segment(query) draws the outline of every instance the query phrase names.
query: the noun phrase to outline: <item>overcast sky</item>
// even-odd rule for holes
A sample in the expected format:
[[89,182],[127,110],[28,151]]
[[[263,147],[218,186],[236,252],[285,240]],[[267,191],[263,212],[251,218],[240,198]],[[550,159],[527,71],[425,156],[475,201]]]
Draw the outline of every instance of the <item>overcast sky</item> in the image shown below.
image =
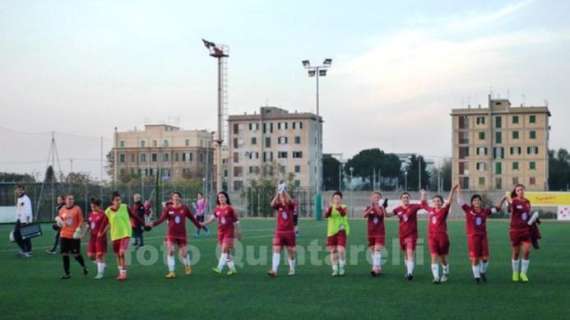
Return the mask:
[[343,152],[346,158],[363,148],[378,147],[388,152],[417,152],[439,159],[451,155],[450,108],[487,103],[487,93],[510,98],[513,104],[543,105],[547,99],[552,115],[551,148],[568,147],[570,111],[569,104],[570,1],[524,1],[337,1],[221,1],[50,1],[0,0],[0,171],[39,172],[45,169],[51,131],[55,131],[63,171],[69,171],[73,159],[73,168],[99,177],[99,137],[103,135],[105,153],[109,150],[114,126],[124,130],[143,126],[145,122],[178,121],[183,128],[216,128],[216,65],[199,40],[203,38],[229,45],[229,113],[251,112],[266,104],[302,111],[314,111],[314,80],[308,78],[299,61],[305,59],[320,63],[326,57],[333,58],[333,67],[321,84],[321,112],[325,121],[324,152]]

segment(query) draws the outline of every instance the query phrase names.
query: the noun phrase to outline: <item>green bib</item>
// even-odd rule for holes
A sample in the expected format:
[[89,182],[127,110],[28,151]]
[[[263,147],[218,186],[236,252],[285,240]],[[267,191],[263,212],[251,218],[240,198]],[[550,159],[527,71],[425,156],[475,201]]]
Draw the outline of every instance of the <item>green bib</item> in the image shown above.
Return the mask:
[[109,222],[111,238],[112,241],[128,237],[129,239],[132,234],[132,229],[128,209],[126,204],[121,204],[117,211],[113,211],[110,207],[105,210],[105,214],[107,217]]
[[[348,212],[345,216],[341,216],[340,212],[333,206],[330,217],[328,218],[327,227],[327,236],[332,236],[338,233],[339,231],[344,230],[347,236],[349,235],[350,229],[348,217]],[[341,205],[342,208],[346,208],[346,205]]]

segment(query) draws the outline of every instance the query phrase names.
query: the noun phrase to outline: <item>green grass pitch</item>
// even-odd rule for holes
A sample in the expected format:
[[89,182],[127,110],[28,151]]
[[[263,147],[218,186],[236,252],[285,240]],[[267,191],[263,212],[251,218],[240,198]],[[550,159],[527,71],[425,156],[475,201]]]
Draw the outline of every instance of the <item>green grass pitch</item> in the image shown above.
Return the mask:
[[[331,278],[329,265],[313,266],[307,256],[304,265],[298,267],[296,276],[288,278],[286,262],[283,258],[279,277],[272,279],[265,274],[270,265],[274,220],[243,220],[241,224],[244,247],[255,253],[254,265],[239,266],[239,274],[232,277],[214,274],[211,269],[217,262],[215,232],[207,238],[194,239],[189,236],[189,243],[200,250],[200,257],[191,276],[184,276],[181,264],[177,263],[177,280],[164,279],[166,268],[161,257],[155,264],[142,265],[135,258],[129,268],[129,279],[124,284],[114,280],[116,272],[114,257],[108,254],[106,280],[94,281],[95,265],[89,261],[90,275],[86,278],[80,274],[78,265],[72,260],[72,280],[58,280],[62,273],[60,257],[47,255],[44,250],[52,243],[53,233],[48,225],[44,225],[44,236],[34,239],[34,256],[30,260],[16,256],[15,245],[7,241],[11,226],[0,225],[0,310],[2,319],[96,319],[290,319],[368,319],[391,318],[427,319],[560,319],[570,317],[570,274],[567,269],[570,258],[570,225],[548,221],[542,224],[542,249],[532,252],[528,284],[512,283],[507,221],[491,220],[488,224],[491,258],[487,284],[477,285],[473,281],[467,255],[463,221],[449,221],[451,243],[450,264],[451,276],[448,284],[432,285],[427,244],[422,246],[423,264],[417,266],[414,280],[410,282],[403,280],[404,264],[393,256],[392,247],[397,235],[397,223],[391,218],[387,225],[387,248],[389,252],[382,277],[372,278],[369,274],[370,267],[363,252],[358,253],[359,264],[347,266],[347,275],[342,278]],[[298,246],[306,247],[315,240],[323,247],[326,230],[326,223],[301,219]],[[349,244],[364,248],[365,239],[365,220],[352,220]],[[161,248],[164,233],[164,225],[145,233],[148,247]],[[425,237],[425,221],[420,221],[420,237]],[[319,252],[321,261],[326,257],[325,252]]]

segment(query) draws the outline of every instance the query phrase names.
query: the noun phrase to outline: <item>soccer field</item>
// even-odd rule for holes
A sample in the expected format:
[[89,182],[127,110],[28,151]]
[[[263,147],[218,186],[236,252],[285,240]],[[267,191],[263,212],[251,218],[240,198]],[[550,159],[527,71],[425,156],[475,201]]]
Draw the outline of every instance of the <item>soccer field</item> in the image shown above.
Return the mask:
[[[374,279],[369,274],[370,266],[362,249],[365,244],[365,220],[352,220],[349,239],[347,276],[332,279],[330,267],[321,263],[327,257],[323,250],[312,256],[308,252],[323,247],[326,231],[325,221],[301,220],[298,244],[305,252],[305,261],[300,257],[296,277],[287,277],[286,259],[282,259],[279,278],[270,278],[265,274],[270,265],[274,220],[245,220],[241,222],[243,248],[237,256],[245,264],[238,267],[239,274],[231,277],[215,274],[210,269],[217,264],[215,232],[208,237],[188,240],[194,252],[199,248],[199,257],[191,276],[184,276],[181,264],[177,263],[177,279],[165,280],[166,267],[162,258],[162,244],[164,225],[145,233],[148,248],[143,259],[132,257],[128,280],[122,283],[115,280],[116,271],[114,257],[109,253],[106,278],[100,281],[94,280],[95,264],[88,262],[90,273],[87,278],[81,275],[78,264],[72,259],[72,280],[58,280],[62,274],[61,257],[47,255],[45,251],[53,240],[51,228],[45,224],[43,237],[34,239],[34,256],[30,260],[16,256],[16,246],[7,241],[11,226],[0,225],[0,308],[3,319],[92,319],[96,318],[119,319],[302,319],[341,318],[364,319],[395,318],[426,319],[473,319],[478,318],[519,319],[568,319],[570,310],[570,276],[568,272],[570,233],[570,224],[547,222],[542,224],[542,249],[532,252],[528,284],[512,283],[507,221],[490,220],[488,226],[491,257],[487,284],[475,285],[467,257],[464,221],[449,221],[451,243],[450,264],[451,276],[449,282],[441,285],[432,285],[427,245],[421,243],[414,281],[403,280],[404,266],[392,250],[397,234],[397,223],[391,219],[387,224],[387,256],[384,266],[384,275]],[[350,249],[357,254],[358,265],[352,265]],[[420,237],[425,237],[425,221],[420,221]],[[159,252],[160,258],[153,263],[153,256]]]

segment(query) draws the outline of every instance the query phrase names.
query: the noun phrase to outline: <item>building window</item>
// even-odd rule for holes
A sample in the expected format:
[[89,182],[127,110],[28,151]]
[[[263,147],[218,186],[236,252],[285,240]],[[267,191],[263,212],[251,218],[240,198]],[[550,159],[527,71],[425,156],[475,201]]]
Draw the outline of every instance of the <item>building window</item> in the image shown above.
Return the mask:
[[300,173],[301,171],[301,166],[299,165],[295,165],[294,169],[295,173]]
[[238,148],[238,140],[239,139],[235,138],[233,140],[233,148],[236,149]]
[[296,151],[292,152],[292,157],[295,158],[302,158],[302,151]]
[[235,134],[235,135],[239,134],[239,124],[235,123],[237,124],[233,124],[233,134]]
[[488,153],[488,151],[486,147],[477,147],[476,150],[476,154],[479,155],[487,155]]
[[486,163],[484,162],[478,162],[477,161],[476,166],[477,171],[486,171]]
[[520,155],[522,152],[522,147],[510,147],[510,154],[513,155]]
[[519,178],[517,177],[513,177],[512,180],[512,184],[514,185],[518,185],[519,183]]
[[536,162],[534,161],[530,161],[529,164],[529,169],[532,170],[536,170]]
[[123,148],[125,147],[125,142],[121,140],[120,143],[120,147]]
[[278,159],[286,159],[288,157],[288,153],[285,151],[279,151],[278,154]]
[[478,182],[479,182],[479,186],[484,186],[485,184],[485,177],[479,177]]
[[292,129],[296,129],[296,122],[293,121],[292,124]]
[[157,140],[153,140],[153,147],[157,147]]
[[481,132],[483,131],[479,132],[479,140],[485,140],[485,132]]
[[281,127],[281,122],[278,122],[277,125],[277,129],[280,130],[281,130],[282,126]]
[[180,157],[178,152],[176,153],[174,153],[174,161],[177,162],[179,161],[179,157]]
[[459,159],[463,159],[469,156],[469,147],[460,147],[459,150]]
[[274,126],[272,121],[269,125],[269,129],[270,133],[273,133],[273,130]]
[[502,132],[496,132],[496,136],[494,137],[496,137],[495,142],[497,144],[501,144],[502,142]]
[[462,175],[466,174],[467,173],[465,169],[466,166],[464,165],[467,163],[463,162],[459,162],[459,174]]
[[125,154],[121,153],[119,156],[119,161],[120,163],[124,163],[125,161]]
[[281,144],[288,144],[288,137],[278,137],[278,142],[276,143]]
[[243,181],[234,181],[233,185],[234,189],[234,191],[239,191],[243,189]]
[[157,157],[158,157],[156,153],[152,153],[151,158],[152,162],[157,162]]
[[167,153],[163,153],[163,160],[164,162],[168,162],[169,160],[169,154]]
[[146,155],[145,153],[141,153],[140,156],[140,161],[142,162],[146,162]]
[[189,146],[190,144],[190,139],[185,139],[185,146]]
[[303,122],[299,122],[299,129],[303,129]]
[[168,140],[163,140],[163,147],[168,147],[169,143],[168,144]]
[[248,125],[249,131],[252,131],[253,129],[253,123],[249,123]]
[[518,161],[514,161],[512,164],[512,170],[514,171],[519,170],[519,163]]
[[295,142],[295,144],[301,144],[301,137],[299,136],[295,136],[294,140]]
[[140,145],[143,149],[145,146],[145,141],[143,140],[141,142],[140,140]]
[[468,144],[469,142],[469,137],[468,132],[459,132],[459,144]]
[[530,115],[529,118],[529,123],[534,124],[536,123],[536,115]]
[[130,162],[134,162],[132,163],[136,162],[135,158],[135,154],[131,154],[130,157]]
[[502,118],[500,116],[496,116],[498,117],[495,117],[495,128],[502,128]]
[[528,146],[527,149],[527,154],[529,155],[536,154],[534,155],[538,154],[539,151],[537,146]]
[[233,173],[234,175],[232,176],[237,177],[241,177],[243,174],[243,170],[241,166],[235,166],[233,169]]
[[460,180],[460,184],[462,189],[467,190],[469,190],[469,177],[461,177]]
[[233,155],[233,161],[234,163],[238,163],[239,161],[239,154],[238,152],[234,152]]
[[459,129],[468,129],[468,120],[467,116],[459,116],[458,123],[459,121],[458,125]]
[[495,174],[499,174],[498,175],[502,174],[502,163],[500,162],[496,162],[495,165]]
[[532,185],[536,185],[536,178],[534,177],[530,177],[529,180],[529,184]]
[[494,159],[504,159],[504,147],[494,147],[493,150],[493,155]]
[[476,124],[479,125],[484,125],[485,123],[485,117],[477,117],[476,120]]
[[529,138],[534,140],[535,138],[536,140],[536,132],[535,130],[531,130],[529,133]]
[[287,130],[288,128],[288,122],[284,122],[284,129]]
[[251,143],[252,145],[256,145],[257,143],[257,138],[256,137],[252,137],[251,139]]
[[512,123],[514,124],[518,124],[519,122],[519,116],[516,116],[516,115],[512,117]]
[[499,190],[502,189],[502,178],[500,177],[496,177],[495,182],[495,188]]
[[512,139],[515,140],[519,139],[519,131],[513,131],[512,134]]
[[263,123],[263,130],[262,130],[264,134],[265,134],[267,130],[266,131],[267,128],[266,123]]
[[265,146],[266,148],[270,148],[271,146],[271,137],[266,137],[265,140]]

